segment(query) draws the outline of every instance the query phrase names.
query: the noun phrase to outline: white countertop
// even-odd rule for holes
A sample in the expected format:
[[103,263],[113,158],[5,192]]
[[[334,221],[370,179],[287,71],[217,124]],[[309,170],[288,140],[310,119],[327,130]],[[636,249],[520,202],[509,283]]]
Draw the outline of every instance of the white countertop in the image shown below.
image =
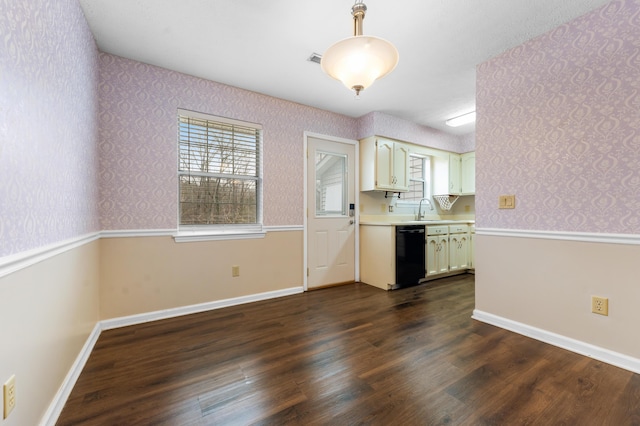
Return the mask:
[[424,225],[428,226],[431,225],[435,226],[439,225],[462,224],[467,224],[471,225],[475,224],[475,220],[407,220],[369,220],[361,220],[359,225],[374,226],[392,226],[415,225]]

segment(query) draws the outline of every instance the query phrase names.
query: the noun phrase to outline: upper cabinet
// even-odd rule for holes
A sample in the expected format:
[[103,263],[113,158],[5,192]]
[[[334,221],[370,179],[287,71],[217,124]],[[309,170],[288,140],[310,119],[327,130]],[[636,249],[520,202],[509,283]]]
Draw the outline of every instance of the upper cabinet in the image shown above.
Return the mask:
[[360,141],[360,186],[361,191],[381,190],[385,191],[404,192],[408,191],[409,187],[409,146],[401,142],[379,137],[370,137]]
[[475,194],[475,152],[469,152],[461,155],[453,153],[449,153],[449,155],[444,157],[438,157],[434,159],[434,166],[433,181],[434,195],[443,195],[447,194],[454,195],[471,195]]
[[469,152],[461,155],[461,189],[463,194],[475,194],[475,152]]

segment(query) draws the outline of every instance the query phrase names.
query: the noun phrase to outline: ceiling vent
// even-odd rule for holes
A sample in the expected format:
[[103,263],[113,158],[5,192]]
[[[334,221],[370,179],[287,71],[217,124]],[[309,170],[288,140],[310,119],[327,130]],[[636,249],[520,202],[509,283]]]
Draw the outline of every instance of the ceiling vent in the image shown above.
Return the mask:
[[319,64],[321,63],[322,56],[321,55],[316,53],[312,53],[310,57],[307,60],[311,62],[313,62]]

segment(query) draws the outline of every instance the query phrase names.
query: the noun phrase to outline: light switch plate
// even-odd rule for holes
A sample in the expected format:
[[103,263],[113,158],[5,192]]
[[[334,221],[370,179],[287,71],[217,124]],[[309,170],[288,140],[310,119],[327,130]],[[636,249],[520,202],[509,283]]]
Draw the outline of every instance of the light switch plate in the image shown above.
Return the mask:
[[515,195],[500,195],[499,200],[499,209],[514,209],[515,207]]

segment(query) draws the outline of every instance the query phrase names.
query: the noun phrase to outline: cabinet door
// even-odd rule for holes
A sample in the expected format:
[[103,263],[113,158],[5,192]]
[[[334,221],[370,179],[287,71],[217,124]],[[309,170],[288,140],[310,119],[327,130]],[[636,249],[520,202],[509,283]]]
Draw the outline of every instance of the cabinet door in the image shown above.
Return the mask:
[[461,258],[462,260],[461,265],[462,269],[470,269],[470,256],[469,252],[470,248],[470,243],[469,234],[463,234],[460,242],[461,246]]
[[382,139],[378,139],[376,143],[376,156],[375,160],[376,174],[376,187],[380,189],[387,189],[391,190],[394,188],[393,175],[393,169],[394,163],[393,159],[394,151],[394,146],[393,142]]
[[406,145],[399,143],[395,143],[394,146],[393,171],[395,189],[400,190],[408,191],[409,187],[409,149]]
[[460,252],[459,246],[460,238],[460,234],[453,234],[450,236],[449,257],[449,267],[451,271],[456,271],[461,268]]
[[469,240],[469,268],[474,269],[475,267],[475,234],[471,232]]
[[475,194],[475,152],[469,152],[461,155],[461,177],[462,193],[467,194]]
[[467,234],[452,234],[450,237],[450,258],[449,262],[450,270],[453,271],[468,269],[469,251],[469,243]]
[[461,194],[461,160],[460,155],[456,154],[450,154],[449,159],[449,194]]
[[439,240],[439,236],[428,236],[426,240],[426,275],[428,276],[435,275],[439,273],[439,267],[438,263],[439,257],[439,251],[438,246]]
[[437,267],[439,273],[445,273],[449,271],[449,235],[438,236],[438,244],[439,250],[437,254],[438,259],[437,262],[438,263]]
[[432,162],[432,173],[433,181],[432,185],[434,195],[440,195],[449,193],[449,160],[448,156],[434,156]]

